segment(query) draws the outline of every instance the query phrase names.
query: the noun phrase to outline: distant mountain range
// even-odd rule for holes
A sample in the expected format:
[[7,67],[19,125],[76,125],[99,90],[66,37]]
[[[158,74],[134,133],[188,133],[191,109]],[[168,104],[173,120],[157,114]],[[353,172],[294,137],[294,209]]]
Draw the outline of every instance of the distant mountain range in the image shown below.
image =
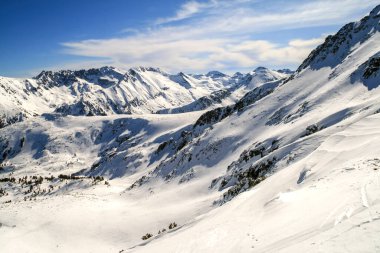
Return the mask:
[[202,110],[214,105],[227,105],[238,99],[246,92],[268,81],[278,80],[288,77],[289,71],[275,71],[261,67],[247,74],[237,73],[231,76],[215,71],[210,72],[205,75],[193,75],[181,73],[174,75],[169,74],[157,68],[147,68],[141,67],[129,69],[125,72],[113,67],[101,67],[103,68],[76,71],[64,70],[55,72],[49,71],[43,71],[34,78],[24,80],[0,77],[0,94],[1,98],[0,107],[0,125],[4,126],[31,116],[54,112],[65,115],[86,116],[120,114],[137,114],[174,111],[182,112],[187,111]]

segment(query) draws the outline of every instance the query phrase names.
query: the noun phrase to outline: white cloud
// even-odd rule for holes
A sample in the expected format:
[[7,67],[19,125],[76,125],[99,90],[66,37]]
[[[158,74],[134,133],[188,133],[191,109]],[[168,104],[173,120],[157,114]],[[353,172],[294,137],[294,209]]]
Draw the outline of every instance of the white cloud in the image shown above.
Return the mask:
[[137,29],[131,28],[126,28],[124,29],[123,29],[119,32],[122,33],[131,33],[135,34],[139,32]]
[[[278,44],[268,40],[255,39],[255,34],[264,31],[268,33],[294,28],[319,26],[323,25],[342,24],[362,16],[365,11],[374,6],[376,1],[368,0],[366,2],[354,0],[331,1],[323,0],[304,2],[306,1],[287,1],[287,5],[270,6],[266,9],[258,8],[255,3],[263,1],[243,0],[214,0],[205,2],[191,1],[184,4],[173,17],[166,18],[159,20],[160,25],[155,25],[144,30],[129,34],[122,38],[98,39],[63,43],[65,53],[74,55],[92,57],[101,57],[113,65],[125,68],[140,65],[156,66],[171,71],[203,72],[212,69],[227,70],[252,68],[256,65],[274,66],[285,65],[296,68],[311,50],[323,41],[323,37],[319,38],[306,39],[299,37]],[[199,13],[196,19],[191,19],[177,26],[169,22],[185,19]]]
[[177,40],[153,38],[148,36],[146,38],[102,40],[85,41],[65,44],[69,49],[68,53],[76,55],[86,56],[101,57],[111,59],[112,64],[120,67],[144,65],[153,66],[158,66],[169,71],[177,71],[181,70],[192,71],[200,71],[218,68],[219,69],[230,69],[232,65],[236,68],[245,68],[252,67],[257,64],[265,65],[282,64],[288,64],[292,65],[300,63],[310,52],[311,50],[323,40],[322,38],[306,40],[292,40],[285,46],[275,44],[271,42],[263,40],[247,40],[243,42],[233,39],[197,39]]
[[189,1],[183,4],[173,17],[163,18],[159,18],[156,22],[156,24],[163,24],[181,20],[186,19],[198,13],[199,13],[205,9],[209,8],[216,7],[218,2],[215,0],[211,0],[211,1],[200,3],[202,2],[194,1]]
[[249,55],[257,61],[263,63],[269,64],[274,61],[278,65],[288,64],[292,65],[300,63],[311,51],[314,48],[318,45],[323,42],[324,38],[314,38],[309,40],[305,40],[297,39],[289,41],[287,45],[284,46],[275,44],[268,41],[261,40],[255,41],[246,41],[229,49],[234,52],[238,52],[245,55]]
[[321,44],[323,42],[323,38],[317,38],[315,39],[311,39],[307,40],[301,39],[295,39],[289,42],[289,46],[296,47],[315,47],[317,45]]

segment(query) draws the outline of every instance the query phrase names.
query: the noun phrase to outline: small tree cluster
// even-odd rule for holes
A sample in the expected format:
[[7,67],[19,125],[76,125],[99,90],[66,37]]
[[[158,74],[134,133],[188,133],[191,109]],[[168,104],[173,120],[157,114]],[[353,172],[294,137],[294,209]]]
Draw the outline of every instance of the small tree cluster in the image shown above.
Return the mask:
[[[170,223],[168,227],[169,229],[170,230],[175,228],[179,225],[176,224],[176,222],[171,222],[173,223]],[[147,235],[142,236],[142,240],[146,240],[152,237],[153,235],[149,233],[145,234]],[[163,229],[158,231],[158,235],[167,231],[164,227]]]
[[158,231],[158,235],[159,234],[166,232],[166,229],[164,227],[163,229]]
[[[64,181],[65,180],[79,180],[83,181],[84,179],[91,180],[93,185],[95,185],[99,182],[104,182],[105,185],[110,186],[110,183],[101,176],[77,176],[72,174],[68,175],[60,174],[57,178],[53,176],[44,177],[35,175],[25,176],[17,178],[12,176],[14,173],[10,173],[8,177],[0,178],[0,183],[9,183],[14,185],[12,186],[18,186],[24,195],[24,200],[27,201],[36,200],[36,197],[42,195],[51,194],[56,188],[59,189],[62,187],[60,185],[54,186],[52,184]],[[0,188],[0,197],[8,195],[8,192],[6,192],[5,188]],[[44,185],[44,181],[47,182],[51,182],[51,184]],[[55,181],[53,180],[58,179]]]
[[0,182],[8,182],[15,183],[16,182],[16,178],[12,177],[9,177],[5,178],[0,178]]
[[178,226],[177,225],[175,222],[174,222],[169,224],[169,229],[173,229]]
[[[35,176],[26,176],[18,178],[10,177],[0,179],[0,182],[6,182],[18,185],[22,189],[26,188],[26,190],[23,190],[24,195],[29,195],[24,197],[25,202],[27,199],[32,200],[36,200],[36,196],[43,195],[50,193],[54,188],[51,184],[48,188],[43,189],[41,186],[46,178],[49,182],[50,181],[55,177],[52,176],[47,178],[47,177],[38,176],[34,175]],[[5,192],[5,189],[0,188],[0,197],[4,195],[8,195],[9,194]],[[11,173],[10,176],[12,175]]]
[[147,235],[142,236],[142,240],[146,240],[152,237],[153,235],[149,233],[145,234]]
[[97,176],[92,178],[94,179],[92,180],[97,181],[103,181],[104,179],[104,177],[102,176]]
[[45,177],[45,180],[50,181],[50,182],[54,180],[56,178],[52,175],[49,177]]
[[92,177],[93,181],[92,184],[95,185],[99,182],[104,181],[104,177],[100,176],[95,176],[97,177]]
[[79,180],[84,178],[85,177],[76,176],[72,174],[70,175],[65,175],[61,174],[57,177],[60,179],[65,180]]
[[0,188],[0,197],[5,196],[3,195],[8,195],[5,190],[6,189]]
[[42,184],[43,180],[44,180],[43,177],[39,176],[40,177],[34,176],[33,175],[32,179],[36,180],[34,181],[36,185],[41,184]]

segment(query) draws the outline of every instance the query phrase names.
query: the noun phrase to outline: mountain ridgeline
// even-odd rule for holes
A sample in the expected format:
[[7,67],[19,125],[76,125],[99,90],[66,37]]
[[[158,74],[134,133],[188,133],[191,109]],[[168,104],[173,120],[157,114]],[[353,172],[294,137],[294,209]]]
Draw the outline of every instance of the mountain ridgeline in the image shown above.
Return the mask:
[[245,75],[238,73],[232,76],[215,71],[210,72],[204,75],[192,75],[181,73],[175,75],[169,74],[157,68],[147,68],[141,67],[129,69],[125,72],[113,67],[103,67],[98,69],[81,70],[77,71],[65,70],[55,72],[51,71],[43,71],[34,78],[24,80],[0,77],[0,95],[2,101],[0,105],[1,125],[2,127],[29,117],[46,113],[58,113],[63,115],[84,116],[123,114],[165,113],[186,112],[205,109],[211,106],[219,106],[232,103],[242,96],[247,91],[268,81],[278,80],[289,76],[288,72],[270,70],[262,67]]

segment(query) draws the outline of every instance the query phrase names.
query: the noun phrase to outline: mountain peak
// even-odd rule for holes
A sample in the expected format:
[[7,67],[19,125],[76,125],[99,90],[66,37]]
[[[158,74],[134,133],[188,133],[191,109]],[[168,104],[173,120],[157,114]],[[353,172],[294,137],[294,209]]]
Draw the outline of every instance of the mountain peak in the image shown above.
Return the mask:
[[113,66],[102,66],[104,67],[100,67],[99,70],[104,73],[111,72],[117,72],[121,74],[123,74],[126,72],[124,71],[123,71]]
[[213,78],[217,78],[220,77],[218,78],[222,77],[226,77],[227,75],[219,71],[211,71],[207,73],[206,76]]
[[237,72],[231,77],[236,78],[240,78],[244,76],[241,72]]
[[138,67],[133,67],[129,70],[133,70],[139,72],[147,72],[145,71],[155,72],[163,74],[168,74],[166,73],[159,68],[157,67],[150,67],[140,66],[136,66]]
[[254,71],[255,72],[259,72],[268,71],[269,69],[265,67],[261,66],[257,67]]
[[371,11],[369,15],[372,17],[376,17],[377,15],[377,18],[380,14],[380,4],[378,5]]
[[372,10],[368,16],[366,16],[357,22],[352,22],[345,25],[335,34],[327,36],[323,44],[320,45],[312,51],[299,67],[296,72],[299,72],[308,67],[313,69],[317,69],[328,66],[333,68],[342,62],[350,53],[353,47],[359,43],[362,44],[374,35],[375,33],[380,31],[380,27],[379,23],[380,19],[380,4]]

